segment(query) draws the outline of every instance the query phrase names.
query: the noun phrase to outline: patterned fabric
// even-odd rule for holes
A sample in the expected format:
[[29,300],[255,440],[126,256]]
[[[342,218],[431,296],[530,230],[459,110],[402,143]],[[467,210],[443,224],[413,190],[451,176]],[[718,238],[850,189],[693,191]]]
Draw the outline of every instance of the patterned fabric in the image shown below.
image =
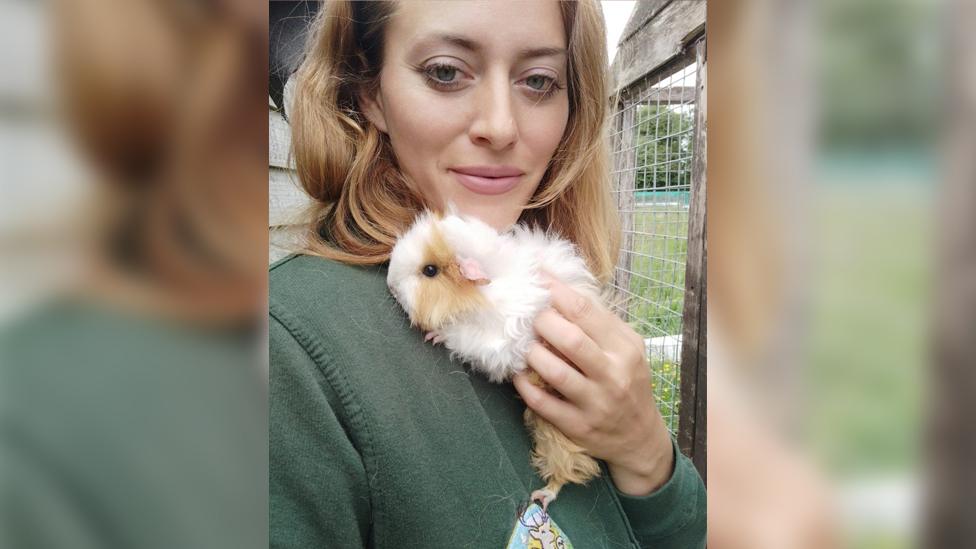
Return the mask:
[[572,549],[573,545],[547,513],[535,502],[522,509],[518,516],[506,549]]

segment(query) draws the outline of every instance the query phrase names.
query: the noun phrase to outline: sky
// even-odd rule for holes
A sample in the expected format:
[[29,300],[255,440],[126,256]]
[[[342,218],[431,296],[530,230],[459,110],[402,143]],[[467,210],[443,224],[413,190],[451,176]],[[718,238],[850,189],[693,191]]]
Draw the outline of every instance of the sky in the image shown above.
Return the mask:
[[636,2],[635,1],[613,0],[612,1],[604,0],[602,6],[607,29],[607,43],[610,62],[612,63],[616,51],[616,47]]

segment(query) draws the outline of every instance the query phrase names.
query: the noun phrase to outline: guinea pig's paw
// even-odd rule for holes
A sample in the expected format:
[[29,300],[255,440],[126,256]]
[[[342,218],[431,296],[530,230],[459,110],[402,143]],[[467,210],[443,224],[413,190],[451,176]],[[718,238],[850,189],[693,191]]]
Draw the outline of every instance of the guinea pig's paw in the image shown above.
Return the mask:
[[425,336],[425,342],[430,342],[432,341],[434,345],[440,344],[444,341],[444,337],[436,331],[429,331]]
[[539,489],[534,491],[530,496],[530,501],[537,502],[541,504],[544,511],[547,511],[549,504],[558,497],[556,492],[548,488],[546,489]]

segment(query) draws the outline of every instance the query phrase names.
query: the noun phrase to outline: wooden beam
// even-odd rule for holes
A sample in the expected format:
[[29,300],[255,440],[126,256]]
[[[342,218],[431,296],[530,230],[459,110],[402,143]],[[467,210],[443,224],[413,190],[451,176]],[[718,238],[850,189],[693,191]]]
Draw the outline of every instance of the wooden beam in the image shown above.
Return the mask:
[[632,13],[621,35],[620,43],[627,41],[659,13],[661,9],[674,0],[642,0],[635,5]]
[[638,96],[638,101],[643,104],[671,105],[688,104],[693,104],[697,96],[697,88],[693,86],[672,86],[661,88],[651,88],[642,92]]
[[614,284],[619,290],[619,299],[623,300],[624,305],[618,310],[618,315],[625,321],[629,321],[629,298],[631,274],[632,254],[626,252],[633,249],[633,233],[635,204],[636,150],[635,106],[623,104],[619,105],[615,123],[612,182],[621,224],[621,248],[614,275]]
[[693,154],[684,301],[681,364],[681,401],[679,415],[678,444],[682,451],[692,459],[703,479],[707,481],[707,392],[707,290],[706,201],[707,114],[705,41],[701,39],[696,45],[698,94],[694,135],[694,150]]
[[290,157],[291,131],[288,123],[280,113],[269,109],[269,128],[269,166],[280,168],[294,169],[294,164]]
[[620,44],[611,68],[614,79],[614,92],[619,91],[631,85],[675,57],[679,56],[690,42],[698,38],[704,30],[706,0],[681,0],[669,2]]
[[271,166],[269,170],[269,226],[286,225],[302,222],[306,210],[313,202],[300,186],[296,172]]
[[931,381],[926,383],[927,409],[923,453],[926,500],[921,546],[935,549],[973,547],[976,543],[976,523],[972,517],[972,499],[976,482],[971,471],[976,458],[976,435],[972,427],[976,406],[972,388],[976,385],[976,337],[976,252],[976,158],[973,154],[976,142],[976,67],[968,58],[976,41],[970,26],[976,18],[976,7],[970,2],[951,2],[953,16],[948,26],[944,58],[951,70],[947,72],[947,104],[952,114],[945,121],[943,151],[945,181],[940,185],[936,207],[938,228],[936,281],[932,288],[935,300],[932,312]]

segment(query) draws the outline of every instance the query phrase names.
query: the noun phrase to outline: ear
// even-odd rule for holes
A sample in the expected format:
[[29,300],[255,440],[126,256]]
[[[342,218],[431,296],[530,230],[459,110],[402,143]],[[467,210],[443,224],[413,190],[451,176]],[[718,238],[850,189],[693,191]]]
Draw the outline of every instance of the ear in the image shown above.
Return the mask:
[[369,121],[383,133],[388,133],[388,128],[386,123],[385,114],[381,90],[377,88],[374,97],[365,91],[361,91],[358,96],[358,101],[363,114]]
[[475,259],[469,258],[458,257],[458,263],[461,273],[464,278],[473,282],[477,285],[485,285],[490,283],[490,280],[483,270],[479,262]]

